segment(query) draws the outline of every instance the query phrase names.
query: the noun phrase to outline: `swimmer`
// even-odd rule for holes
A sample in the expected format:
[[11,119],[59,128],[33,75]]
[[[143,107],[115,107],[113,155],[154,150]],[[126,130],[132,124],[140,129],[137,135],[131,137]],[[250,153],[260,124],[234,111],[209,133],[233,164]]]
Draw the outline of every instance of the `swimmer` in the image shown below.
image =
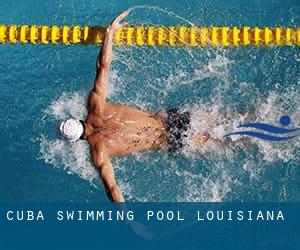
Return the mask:
[[[130,12],[125,11],[113,20],[107,28],[103,45],[96,61],[96,75],[93,88],[89,94],[88,103],[88,115],[84,121],[71,118],[60,122],[58,130],[59,132],[59,137],[67,141],[74,142],[80,139],[87,141],[89,145],[93,163],[96,169],[99,171],[100,177],[105,187],[108,197],[115,202],[124,202],[123,196],[116,182],[114,175],[114,171],[110,158],[124,156],[132,153],[150,150],[167,150],[171,152],[176,152],[182,150],[184,135],[189,128],[191,116],[189,112],[182,112],[178,109],[168,109],[166,118],[159,115],[123,105],[107,102],[107,78],[112,60],[112,48],[114,32],[119,29],[124,27],[129,23],[120,23]],[[195,136],[194,141],[195,146],[202,147],[210,138],[209,133],[205,133]]]

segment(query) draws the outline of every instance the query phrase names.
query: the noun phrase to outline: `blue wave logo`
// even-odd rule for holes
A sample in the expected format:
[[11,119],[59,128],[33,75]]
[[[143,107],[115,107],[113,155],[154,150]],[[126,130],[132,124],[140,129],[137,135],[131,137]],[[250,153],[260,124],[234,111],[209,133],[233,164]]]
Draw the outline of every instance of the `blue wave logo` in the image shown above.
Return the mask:
[[[236,128],[250,128],[263,131],[261,132],[257,131],[241,131],[229,133],[224,135],[224,137],[228,137],[234,135],[244,135],[257,138],[260,139],[270,141],[284,141],[292,139],[298,136],[296,132],[300,131],[300,128],[283,128],[289,126],[291,123],[291,118],[288,116],[282,116],[279,121],[280,123],[283,127],[277,127],[269,124],[263,123],[250,123],[241,125]],[[267,132],[268,133],[262,133],[262,132]]]

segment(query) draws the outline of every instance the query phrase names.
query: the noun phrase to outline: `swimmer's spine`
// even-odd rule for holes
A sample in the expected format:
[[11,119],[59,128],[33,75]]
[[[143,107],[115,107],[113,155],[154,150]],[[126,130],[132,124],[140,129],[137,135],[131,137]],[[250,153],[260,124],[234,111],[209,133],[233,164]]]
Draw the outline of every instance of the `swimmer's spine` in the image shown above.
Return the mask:
[[[154,46],[189,46],[193,47],[200,46],[244,46],[248,45],[259,46],[300,46],[300,27],[278,27],[272,28],[266,27],[262,28],[256,27],[173,27],[153,26],[151,27],[127,27],[117,31],[114,36],[114,44],[119,45]],[[23,44],[27,43],[36,44],[62,44],[66,45],[85,44],[99,44],[103,42],[105,31],[105,27],[71,26],[59,26],[13,25],[0,25],[0,44],[12,44],[19,43]]]

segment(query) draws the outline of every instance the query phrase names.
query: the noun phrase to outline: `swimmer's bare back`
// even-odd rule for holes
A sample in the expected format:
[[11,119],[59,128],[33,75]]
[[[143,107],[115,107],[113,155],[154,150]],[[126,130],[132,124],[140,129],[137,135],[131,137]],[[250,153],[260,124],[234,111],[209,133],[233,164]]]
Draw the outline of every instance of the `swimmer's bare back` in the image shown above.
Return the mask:
[[[162,118],[154,116],[153,114],[122,105],[105,103],[101,103],[99,104],[93,105],[93,109],[89,109],[89,113],[85,123],[88,133],[86,134],[86,138],[91,146],[97,146],[100,142],[104,144],[109,155],[110,156],[122,156],[151,149],[157,149],[166,146],[165,124]],[[92,93],[89,99],[89,106],[91,102],[93,103],[98,102],[97,97]]]
[[99,170],[100,176],[105,186],[108,195],[111,200],[117,202],[124,202],[123,196],[117,185],[114,175],[114,171],[111,163],[110,158],[114,156],[122,156],[136,152],[165,147],[167,146],[167,139],[164,119],[153,114],[126,106],[117,104],[111,104],[106,102],[107,90],[107,77],[112,59],[112,50],[113,36],[115,31],[127,25],[127,23],[120,23],[128,14],[127,10],[113,20],[111,24],[107,28],[103,45],[96,62],[96,76],[93,89],[90,93],[88,103],[88,115],[84,123],[85,130],[83,138],[87,140],[90,146],[93,164]]

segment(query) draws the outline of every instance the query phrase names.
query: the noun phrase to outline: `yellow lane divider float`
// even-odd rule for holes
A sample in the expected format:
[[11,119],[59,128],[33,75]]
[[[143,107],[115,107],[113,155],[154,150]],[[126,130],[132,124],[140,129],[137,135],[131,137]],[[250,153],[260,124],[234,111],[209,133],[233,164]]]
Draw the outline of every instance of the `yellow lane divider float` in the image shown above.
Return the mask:
[[[114,36],[114,43],[117,45],[156,46],[162,46],[166,45],[173,46],[189,46],[193,47],[198,46],[243,46],[247,45],[260,46],[300,46],[300,27],[276,27],[272,28],[266,27],[261,28],[257,27],[173,27],[151,26],[149,27],[127,27],[117,31]],[[27,43],[36,44],[62,44],[66,45],[85,44],[99,44],[103,42],[105,31],[105,27],[71,26],[53,26],[19,25],[0,25],[0,44],[12,44],[19,43],[23,44]]]

